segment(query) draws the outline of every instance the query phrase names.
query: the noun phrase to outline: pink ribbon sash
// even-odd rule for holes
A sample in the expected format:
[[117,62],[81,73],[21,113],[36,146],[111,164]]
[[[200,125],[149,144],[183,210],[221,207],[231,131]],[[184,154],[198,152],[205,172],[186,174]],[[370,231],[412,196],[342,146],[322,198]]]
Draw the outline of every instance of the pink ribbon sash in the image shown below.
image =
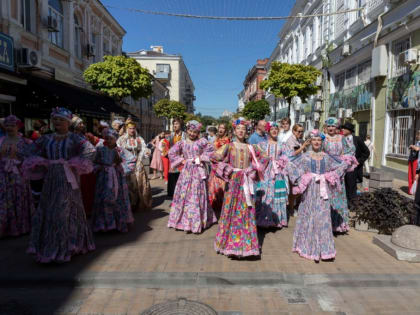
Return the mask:
[[325,200],[328,200],[328,195],[327,188],[326,179],[324,174],[319,174],[311,173],[312,177],[316,180],[315,181],[320,183],[320,193],[321,197]]
[[18,160],[16,159],[5,158],[1,159],[5,162],[4,170],[9,173],[13,173],[17,175],[19,175],[18,164],[19,166],[21,162]]
[[60,160],[50,160],[49,163],[52,164],[59,164],[63,165],[63,166],[67,180],[71,185],[73,190],[78,189],[79,187],[75,176],[69,165],[68,161],[67,161],[63,159],[58,159]]
[[198,167],[198,170],[200,177],[201,180],[205,180],[207,177],[207,172],[202,162],[201,162],[199,157],[197,156],[196,158],[192,158],[187,160],[187,162],[190,162],[194,165]]
[[112,166],[106,166],[104,167],[106,172],[107,172],[108,178],[108,188],[114,191],[114,197],[113,201],[117,200],[118,196],[118,188],[119,188],[116,168],[115,165],[110,165]]
[[252,178],[252,170],[248,169],[244,169],[234,168],[233,171],[236,172],[243,171],[243,175],[244,179],[243,188],[246,200],[247,205],[248,207],[252,207],[253,206],[252,197],[254,194],[254,182]]

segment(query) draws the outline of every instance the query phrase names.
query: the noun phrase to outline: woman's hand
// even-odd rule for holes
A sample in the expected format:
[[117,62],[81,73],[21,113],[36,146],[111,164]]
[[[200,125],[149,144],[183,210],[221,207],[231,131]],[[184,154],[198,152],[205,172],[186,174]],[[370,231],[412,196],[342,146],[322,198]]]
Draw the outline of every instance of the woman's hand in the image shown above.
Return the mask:
[[415,177],[415,181],[418,181],[419,175],[420,174],[416,174]]

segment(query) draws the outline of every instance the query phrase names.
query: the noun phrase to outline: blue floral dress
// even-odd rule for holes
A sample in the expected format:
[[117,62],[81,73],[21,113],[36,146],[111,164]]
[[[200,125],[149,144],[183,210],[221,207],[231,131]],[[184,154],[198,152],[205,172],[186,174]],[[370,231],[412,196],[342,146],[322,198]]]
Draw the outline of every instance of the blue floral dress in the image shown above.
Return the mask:
[[89,173],[93,170],[92,161],[96,150],[88,141],[73,133],[69,133],[64,136],[53,134],[43,136],[33,144],[33,156],[24,161],[24,173],[33,179],[44,177],[43,188],[38,207],[33,216],[28,252],[36,256],[37,261],[44,263],[55,262],[65,262],[70,261],[72,256],[94,250],[95,248],[91,230],[86,218],[80,190],[80,175]]
[[256,214],[257,226],[264,227],[285,227],[288,225],[287,214],[287,188],[285,172],[285,168],[288,162],[286,145],[279,142],[275,143],[271,143],[267,141],[259,144],[261,150],[265,152],[270,159],[267,167],[265,170],[263,180],[257,183],[256,192]]
[[104,231],[117,230],[121,232],[128,232],[128,224],[134,222],[130,203],[128,186],[126,180],[126,175],[134,171],[136,164],[136,157],[124,149],[118,147],[111,149],[106,146],[98,146],[94,162],[96,175],[96,186],[92,217],[93,232]]
[[331,221],[331,206],[337,191],[339,191],[342,177],[345,172],[347,165],[338,158],[330,156],[323,152],[318,153],[308,152],[293,158],[287,167],[289,178],[293,185],[294,193],[302,193],[302,200],[299,207],[298,216],[294,233],[292,250],[305,258],[317,261],[321,259],[331,259],[335,257],[336,253]]

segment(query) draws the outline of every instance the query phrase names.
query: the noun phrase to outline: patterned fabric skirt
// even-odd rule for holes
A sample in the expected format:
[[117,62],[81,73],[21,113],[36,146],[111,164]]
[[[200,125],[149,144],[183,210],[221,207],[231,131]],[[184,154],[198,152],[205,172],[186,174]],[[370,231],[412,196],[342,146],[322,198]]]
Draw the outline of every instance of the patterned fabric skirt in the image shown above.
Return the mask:
[[150,183],[147,175],[143,166],[141,169],[136,171],[132,173],[127,176],[127,182],[129,190],[130,196],[131,206],[134,211],[138,210],[143,211],[152,209],[152,195]]
[[223,205],[224,197],[224,192],[226,184],[226,182],[222,179],[216,176],[215,172],[213,169],[210,174],[208,187],[209,191],[209,198],[211,206],[219,218],[221,211]]
[[121,232],[128,232],[128,224],[133,223],[134,219],[132,214],[127,184],[122,172],[117,172],[118,187],[117,196],[115,196],[116,190],[108,187],[108,173],[105,171],[100,171],[97,176],[95,199],[93,209],[92,220],[93,232],[104,231],[117,230]]
[[257,184],[256,193],[256,208],[257,226],[266,227],[285,227],[288,225],[287,214],[287,192],[286,181],[283,179],[269,179]]
[[299,207],[297,220],[293,240],[293,252],[297,252],[300,256],[308,259],[318,261],[321,259],[331,259],[336,256],[336,252],[334,243],[334,239],[332,231],[330,211],[330,204],[329,200],[324,200],[320,198],[319,189],[319,184],[317,183],[310,186],[302,197],[302,201]]
[[29,233],[30,229],[31,214],[35,211],[31,194],[31,190],[29,182],[23,179],[22,175],[11,172],[2,172],[0,174],[0,237],[11,236],[16,236]]
[[342,233],[350,231],[349,222],[349,212],[345,187],[344,176],[341,180],[341,191],[335,190],[332,192],[331,201],[332,210],[331,211],[331,216],[333,231]]
[[252,256],[259,256],[260,254],[257,231],[255,213],[255,208],[247,206],[246,200],[243,188],[243,171],[238,172],[234,172],[229,182],[226,186],[221,216],[219,220],[218,229],[214,245],[216,251],[224,255],[241,257]]
[[44,183],[39,205],[32,219],[32,228],[29,242],[28,253],[35,255],[37,261],[42,263],[57,262],[65,262],[70,261],[72,256],[78,254],[82,254],[95,249],[92,232],[87,222],[82,200],[80,189],[72,189],[71,184],[68,182],[62,165],[51,165],[48,170]]

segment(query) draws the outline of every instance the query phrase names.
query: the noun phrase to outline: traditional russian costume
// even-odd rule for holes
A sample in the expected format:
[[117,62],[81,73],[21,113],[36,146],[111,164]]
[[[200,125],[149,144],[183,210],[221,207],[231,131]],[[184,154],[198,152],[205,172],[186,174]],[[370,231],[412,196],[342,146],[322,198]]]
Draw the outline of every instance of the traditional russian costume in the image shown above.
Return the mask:
[[[174,194],[175,189],[180,173],[182,166],[176,167],[171,166],[173,165],[169,165],[168,183],[167,188],[167,195],[172,198]],[[172,132],[169,142],[170,143],[170,147],[174,146],[176,143],[182,140],[186,140],[186,136],[184,132],[176,133]]]
[[[91,230],[86,219],[80,188],[80,175],[90,173],[93,169],[92,163],[95,153],[95,149],[88,141],[73,133],[69,132],[63,135],[55,134],[44,135],[33,144],[33,156],[25,160],[23,167],[26,177],[37,178],[44,177],[43,189],[38,207],[33,216],[28,252],[36,256],[37,261],[44,263],[53,262],[68,262],[73,255],[85,253],[95,249]],[[52,112],[52,117],[59,117],[71,120],[71,112],[62,108],[57,108]]]
[[[24,138],[19,134],[15,140],[7,136],[0,137],[0,237],[11,236],[16,236],[30,232],[30,226],[31,216],[34,211],[34,205],[31,193],[30,182],[22,176],[21,166],[24,159],[30,151],[30,140]],[[7,116],[4,122],[5,125],[10,124],[16,126],[21,122],[14,116]]]
[[[171,206],[168,227],[190,232],[195,233],[200,233],[217,221],[215,214],[209,203],[207,185],[208,174],[205,164],[210,164],[210,157],[213,152],[213,147],[204,137],[195,141],[185,140],[176,143],[169,151],[169,157],[172,167],[177,167],[184,164],[183,168],[178,179]],[[200,129],[202,125],[194,121],[189,121],[186,128],[196,128]]]

